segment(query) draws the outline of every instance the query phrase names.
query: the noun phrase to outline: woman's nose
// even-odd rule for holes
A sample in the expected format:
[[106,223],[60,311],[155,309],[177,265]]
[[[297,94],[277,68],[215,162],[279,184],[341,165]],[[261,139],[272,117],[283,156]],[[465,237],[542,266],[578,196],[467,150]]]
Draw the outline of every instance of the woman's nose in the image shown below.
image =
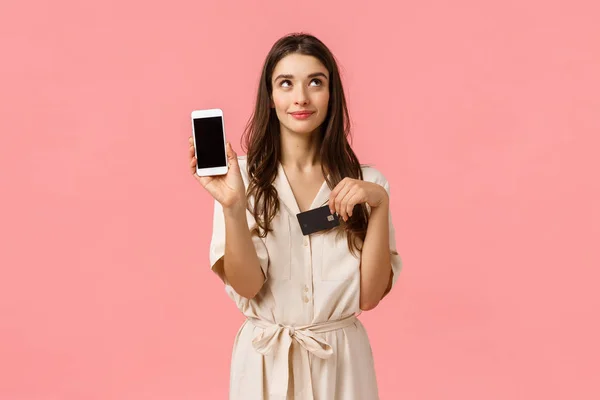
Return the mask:
[[304,105],[308,104],[308,97],[305,92],[301,87],[296,93],[295,104],[300,105]]

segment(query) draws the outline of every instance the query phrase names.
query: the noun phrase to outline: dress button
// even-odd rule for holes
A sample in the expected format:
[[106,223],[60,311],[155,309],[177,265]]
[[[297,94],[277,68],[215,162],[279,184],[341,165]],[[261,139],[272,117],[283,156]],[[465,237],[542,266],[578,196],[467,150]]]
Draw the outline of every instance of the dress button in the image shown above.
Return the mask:
[[309,290],[308,286],[305,286],[304,288],[304,292],[308,292]]
[[309,303],[309,299],[306,295],[304,298],[304,302],[307,303]]
[[304,246],[308,246],[309,242],[308,238],[305,238],[304,241]]

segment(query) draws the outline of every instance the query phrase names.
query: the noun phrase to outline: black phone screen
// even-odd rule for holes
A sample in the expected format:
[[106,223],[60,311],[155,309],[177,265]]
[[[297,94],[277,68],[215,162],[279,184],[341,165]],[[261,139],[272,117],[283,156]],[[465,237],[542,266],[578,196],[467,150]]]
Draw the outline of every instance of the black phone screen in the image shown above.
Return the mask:
[[199,169],[206,168],[221,167],[226,166],[226,157],[223,130],[223,121],[222,117],[218,116],[217,117],[197,118],[193,120],[194,131],[196,147],[197,164]]

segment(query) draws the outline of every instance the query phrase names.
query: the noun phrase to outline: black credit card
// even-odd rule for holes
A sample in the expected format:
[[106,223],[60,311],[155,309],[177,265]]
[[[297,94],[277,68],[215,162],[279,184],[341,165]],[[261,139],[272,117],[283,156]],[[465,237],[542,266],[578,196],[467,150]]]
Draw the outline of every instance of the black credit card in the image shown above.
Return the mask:
[[339,218],[337,215],[330,213],[329,206],[327,205],[317,208],[297,214],[298,221],[300,225],[303,235],[309,235],[313,233],[332,228],[340,225]]

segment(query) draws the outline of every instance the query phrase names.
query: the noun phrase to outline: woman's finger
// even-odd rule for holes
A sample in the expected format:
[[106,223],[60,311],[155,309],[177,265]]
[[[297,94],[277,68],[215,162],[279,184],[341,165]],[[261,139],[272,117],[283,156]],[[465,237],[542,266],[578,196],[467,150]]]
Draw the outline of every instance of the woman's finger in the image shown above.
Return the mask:
[[[208,184],[212,182],[213,178],[214,177],[206,176],[200,176],[196,174],[195,175],[196,179],[200,182],[205,189],[207,188]],[[211,194],[212,196],[212,193]]]
[[344,221],[348,221],[348,215],[347,211],[348,207],[348,204],[350,200],[354,195],[355,191],[355,188],[350,185],[349,185],[348,189],[344,192],[343,191],[344,195],[340,202],[339,210],[338,212],[342,217]]
[[330,210],[332,214],[338,212],[338,210],[336,207],[336,200],[339,194],[344,188],[348,182],[348,178],[344,178],[342,181],[337,184],[330,194],[328,203]]
[[345,217],[345,208],[343,205],[343,200],[352,189],[352,185],[348,183],[340,190],[340,191],[337,195],[335,201],[335,207],[337,214],[343,218]]
[[347,178],[345,178],[341,180],[332,191],[331,194],[332,197],[336,197],[338,194],[344,187],[349,181],[349,179]]
[[353,194],[348,200],[346,207],[346,211],[349,217],[351,217],[352,216],[354,207],[358,204],[362,203],[362,196],[363,196],[360,190],[358,190],[353,193]]
[[234,165],[237,166],[237,155],[235,151],[233,149],[230,142],[227,142],[226,146],[227,154],[228,161],[230,165]]
[[341,202],[346,193],[347,193],[348,189],[344,188],[334,197],[332,201],[333,203],[333,212],[339,215],[340,215],[341,211]]

